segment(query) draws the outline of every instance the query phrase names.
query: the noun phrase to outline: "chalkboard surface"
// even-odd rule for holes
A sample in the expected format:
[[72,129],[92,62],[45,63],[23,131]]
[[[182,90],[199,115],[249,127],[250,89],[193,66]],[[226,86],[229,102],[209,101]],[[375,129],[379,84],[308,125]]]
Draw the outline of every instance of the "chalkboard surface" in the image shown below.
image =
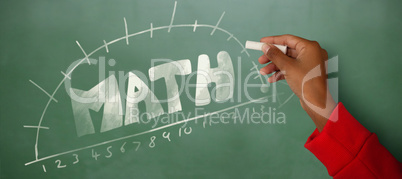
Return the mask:
[[402,37],[401,1],[354,0],[350,1],[314,0],[293,1],[289,0],[230,0],[176,1],[171,0],[125,1],[20,1],[0,1],[0,80],[1,84],[0,141],[0,178],[329,178],[325,168],[303,145],[315,127],[285,82],[268,85],[264,77],[258,74],[259,65],[257,59],[262,52],[243,49],[246,40],[258,41],[263,36],[293,34],[317,41],[329,52],[331,72],[329,76],[334,96],[367,128],[378,135],[382,144],[400,161],[402,160],[402,123],[400,117],[402,82],[399,77],[402,60],[400,53]]

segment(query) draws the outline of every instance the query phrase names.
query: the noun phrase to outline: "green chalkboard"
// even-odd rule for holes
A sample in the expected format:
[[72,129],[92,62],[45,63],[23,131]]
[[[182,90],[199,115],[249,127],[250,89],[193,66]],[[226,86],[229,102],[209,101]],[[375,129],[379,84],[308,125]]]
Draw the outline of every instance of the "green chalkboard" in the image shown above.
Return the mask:
[[402,23],[401,1],[350,0],[346,1],[320,0],[231,0],[190,0],[72,1],[0,1],[0,80],[1,84],[0,139],[0,178],[329,178],[326,169],[303,145],[315,127],[285,82],[267,85],[265,77],[258,75],[260,52],[244,49],[245,40],[257,41],[263,36],[293,34],[317,41],[329,52],[331,72],[329,77],[333,94],[367,128],[378,135],[381,142],[398,160],[402,161],[402,123],[400,117],[402,82],[399,77],[402,60],[400,56]]

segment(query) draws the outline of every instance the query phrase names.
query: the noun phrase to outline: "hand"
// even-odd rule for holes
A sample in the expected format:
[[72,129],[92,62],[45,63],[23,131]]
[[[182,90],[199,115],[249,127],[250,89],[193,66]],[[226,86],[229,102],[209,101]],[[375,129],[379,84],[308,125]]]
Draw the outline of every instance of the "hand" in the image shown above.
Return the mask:
[[[301,105],[303,108],[313,120],[319,131],[321,131],[325,125],[327,120],[331,114],[336,105],[332,97],[329,92],[327,85],[326,61],[328,58],[327,52],[320,47],[319,43],[291,35],[283,35],[279,36],[264,37],[260,41],[266,43],[262,48],[264,54],[258,59],[261,64],[265,64],[271,62],[260,70],[261,75],[266,75],[275,72],[268,80],[271,83],[285,79],[294,93],[299,97]],[[284,45],[288,46],[287,55],[284,54],[272,44]]]

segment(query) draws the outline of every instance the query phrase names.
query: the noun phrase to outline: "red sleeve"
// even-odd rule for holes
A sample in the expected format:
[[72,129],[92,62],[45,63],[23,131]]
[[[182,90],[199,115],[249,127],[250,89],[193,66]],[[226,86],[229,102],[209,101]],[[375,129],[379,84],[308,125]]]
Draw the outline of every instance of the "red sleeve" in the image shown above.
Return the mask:
[[316,129],[306,142],[305,147],[313,153],[326,167],[329,174],[335,178],[402,178],[402,164],[398,162],[386,148],[380,144],[376,135],[365,128],[346,110],[342,103],[339,103],[331,115],[331,116],[321,133]]

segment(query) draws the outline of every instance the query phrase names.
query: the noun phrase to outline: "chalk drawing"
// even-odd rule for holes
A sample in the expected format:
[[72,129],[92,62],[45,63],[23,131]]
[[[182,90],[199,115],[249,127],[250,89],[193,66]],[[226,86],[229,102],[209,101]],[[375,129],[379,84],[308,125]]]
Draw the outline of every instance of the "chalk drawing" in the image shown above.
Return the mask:
[[193,31],[194,32],[195,32],[198,25],[197,24],[197,20],[195,20]]
[[71,80],[71,77],[63,72],[63,71],[60,72],[67,78]]
[[267,100],[267,99],[273,97],[271,96],[266,96],[257,99],[246,102],[236,105],[227,108],[202,115],[196,116],[185,120],[179,121],[166,125],[146,131],[134,134],[129,135],[122,137],[110,140],[95,144],[84,147],[79,148],[63,152],[47,156],[25,163],[25,166],[52,158],[63,155],[76,152],[79,151],[99,146],[118,141],[134,137],[139,136],[157,131],[174,126],[198,119],[221,113],[227,111],[243,106],[245,106],[254,103]]
[[124,142],[122,146],[121,145],[120,150],[123,154],[125,151],[124,145],[125,146],[127,142]]
[[[192,132],[192,128],[190,127],[186,128],[184,130],[185,135],[186,134],[190,134]],[[186,130],[189,129],[188,131]]]
[[150,139],[150,143],[149,146],[150,148],[154,148],[156,144],[155,143],[156,136],[152,136]]
[[[139,120],[139,114],[138,103],[142,101],[145,101],[145,106],[148,114],[147,117],[148,119],[156,117],[162,114],[164,114],[164,111],[159,101],[156,97],[154,93],[149,89],[145,82],[141,80],[138,76],[131,72],[129,72],[128,89],[127,88],[126,106],[125,125],[127,125],[133,123],[137,123]],[[139,89],[136,92],[135,89]],[[154,102],[151,101],[154,100]]]
[[171,141],[170,136],[170,132],[165,133],[167,132],[163,132],[162,136],[164,136],[162,137],[168,139],[169,143]]
[[217,23],[214,27],[210,34],[212,36],[214,33],[216,29],[220,23],[225,13],[226,12],[223,12]]
[[150,38],[154,37],[153,36],[153,25],[154,24],[150,23]]
[[175,1],[172,15],[169,27],[168,28],[168,32],[172,31],[171,30],[175,15],[176,11],[177,1]]
[[47,95],[51,98],[50,99],[56,102],[59,102],[52,96],[54,95],[51,95],[38,85],[34,82],[31,80],[29,80],[29,81],[41,90]]
[[100,131],[103,132],[111,130],[117,128],[121,127],[123,123],[122,116],[122,107],[120,95],[118,88],[117,80],[114,75],[112,75],[101,82],[97,85],[91,89],[87,91],[71,88],[72,91],[80,97],[80,99],[75,99],[71,98],[72,108],[73,108],[74,120],[76,125],[77,135],[80,137],[89,134],[95,133],[95,131],[91,118],[89,109],[93,110],[98,112],[104,105],[102,122]]
[[79,161],[78,155],[76,154],[72,154],[76,160],[72,163],[75,164],[77,164]]
[[65,168],[66,166],[67,165],[62,165],[61,162],[61,160],[56,160],[55,163],[57,163],[57,168]]
[[107,44],[105,40],[103,40],[105,48],[107,53],[109,53],[109,50]]
[[25,125],[22,127],[27,128],[37,128],[35,129],[39,128],[44,129],[49,129],[49,127],[39,126],[31,126]]
[[129,39],[128,33],[128,29],[127,24],[125,16],[124,18],[125,31],[126,35],[125,37],[126,39],[126,44],[129,45],[129,44],[128,37]]
[[104,156],[107,158],[111,158],[112,156],[112,152],[109,150],[113,147],[112,146],[108,146],[110,147],[107,147],[107,151],[109,154]]
[[[172,113],[183,110],[180,99],[180,94],[176,80],[176,75],[181,75],[181,76],[190,74],[192,70],[191,67],[191,61],[188,59],[173,61],[165,59],[160,59],[159,61],[165,62],[167,61],[169,62],[149,68],[149,78],[152,82],[162,78],[165,80],[168,101],[168,113]],[[159,59],[154,59],[153,62],[157,62]],[[181,91],[185,89],[180,89]]]
[[137,144],[137,146],[135,150],[135,151],[139,151],[138,150],[141,144],[141,142],[138,142],[136,141],[131,143],[136,144]]
[[234,71],[232,61],[229,54],[224,51],[220,51],[217,56],[218,67],[214,68],[210,68],[210,61],[208,55],[200,55],[198,58],[197,85],[196,90],[196,106],[201,106],[208,105],[211,101],[211,96],[208,89],[208,84],[215,82],[216,84],[216,92],[215,97],[217,102],[221,102],[229,99],[233,97],[234,87]]
[[[89,61],[87,53],[86,53],[78,41],[76,41],[76,43],[84,54],[85,55],[85,59],[86,59],[88,64],[91,65],[90,61]],[[68,75],[70,75],[69,72]]]
[[93,148],[92,150],[92,157],[96,159],[94,160],[98,160],[98,157],[101,155],[99,154],[95,151],[94,150]]
[[[179,129],[179,137],[181,137],[182,129],[183,129],[183,131],[186,135],[190,134],[192,132],[192,128],[190,127],[185,127],[184,129],[181,127]],[[205,127],[205,119],[204,121],[204,129]]]
[[[126,18],[123,18],[125,27],[125,35],[119,38],[107,42],[103,39],[103,44],[88,54],[77,40],[76,43],[84,55],[84,58],[77,63],[71,70],[63,74],[63,78],[51,94],[48,93],[38,85],[31,80],[29,81],[43,91],[49,98],[45,106],[41,115],[37,126],[34,149],[35,155],[35,160],[25,163],[26,166],[34,163],[77,151],[90,148],[112,142],[152,132],[175,125],[180,124],[180,122],[164,126],[147,131],[123,137],[88,146],[47,156],[39,158],[39,151],[38,147],[39,139],[40,129],[42,129],[41,125],[47,110],[52,101],[57,102],[57,101],[54,97],[65,80],[69,78],[72,72],[81,64],[85,61],[90,65],[91,63],[89,59],[90,56],[102,49],[105,48],[106,52],[110,52],[108,46],[122,40],[126,40],[126,43],[129,44],[128,38],[132,37],[150,32],[151,33],[157,30],[168,29],[168,33],[174,28],[179,28],[192,27],[194,33],[197,28],[208,28],[212,29],[211,35],[213,35],[216,30],[220,31],[228,35],[228,41],[232,39],[241,47],[241,53],[246,53],[246,55],[250,57],[250,55],[241,42],[233,34],[226,30],[218,26],[223,17],[225,12],[221,15],[216,25],[204,24],[200,24],[196,21],[192,24],[179,24],[175,25],[173,24],[176,11],[177,1],[175,1],[174,7],[171,20],[169,25],[156,27],[151,26],[151,28],[145,30],[130,34],[128,34],[128,30]],[[267,97],[264,97],[257,100],[254,100],[234,106],[230,108],[225,109],[206,114],[188,119],[189,121],[213,114],[221,112],[227,110],[232,109],[237,106],[241,106],[253,103],[262,99],[266,100]],[[43,165],[44,171],[45,169]]]

